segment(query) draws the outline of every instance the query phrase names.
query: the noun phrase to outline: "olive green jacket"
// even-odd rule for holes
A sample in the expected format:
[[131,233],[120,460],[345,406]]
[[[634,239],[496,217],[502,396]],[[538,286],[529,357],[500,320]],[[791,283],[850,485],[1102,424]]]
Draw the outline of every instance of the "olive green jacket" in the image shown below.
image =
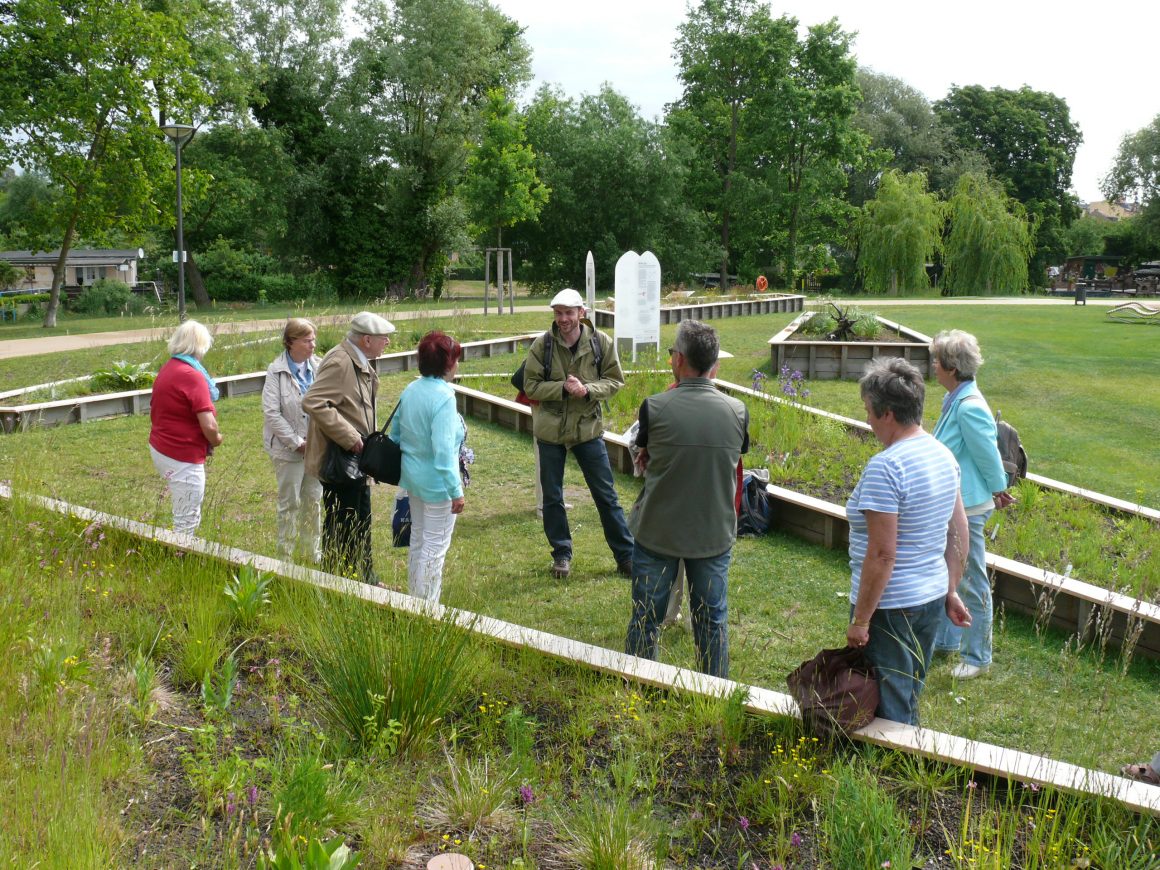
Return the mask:
[[[544,335],[537,338],[530,348],[524,371],[524,392],[532,402],[533,434],[539,441],[568,447],[603,436],[601,403],[614,395],[624,384],[624,376],[613,340],[586,321],[581,322],[581,336],[574,353],[561,341],[556,325],[551,326],[552,348],[550,371],[544,376]],[[585,398],[570,397],[563,388],[568,375],[575,375],[588,387],[589,393]],[[598,372],[592,345],[594,335],[601,348],[601,360]]]

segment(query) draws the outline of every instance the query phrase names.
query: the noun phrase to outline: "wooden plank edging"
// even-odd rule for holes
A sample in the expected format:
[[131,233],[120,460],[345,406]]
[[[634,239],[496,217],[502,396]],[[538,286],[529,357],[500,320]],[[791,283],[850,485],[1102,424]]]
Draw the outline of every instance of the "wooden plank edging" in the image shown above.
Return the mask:
[[[357,598],[401,612],[438,619],[448,615],[463,629],[514,647],[536,651],[564,661],[667,690],[720,698],[742,688],[748,692],[747,711],[759,715],[798,716],[797,705],[788,694],[714,677],[672,665],[651,661],[468,611],[460,610],[200,538],[41,496],[21,495],[23,499],[49,511],[117,529],[142,539],[196,553],[239,567],[243,566]],[[1160,817],[1160,788],[1119,776],[1007,748],[877,718],[851,736],[859,740],[909,754],[915,754],[1016,781],[1050,787],[1085,796],[1114,799],[1132,810]],[[9,486],[0,484],[0,497],[13,501],[17,498]]]

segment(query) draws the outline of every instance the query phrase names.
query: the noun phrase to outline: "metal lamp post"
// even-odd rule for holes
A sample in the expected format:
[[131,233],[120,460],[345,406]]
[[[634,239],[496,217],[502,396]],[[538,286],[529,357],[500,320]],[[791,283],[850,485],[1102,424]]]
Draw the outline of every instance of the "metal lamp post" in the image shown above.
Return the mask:
[[185,259],[183,233],[182,174],[182,148],[194,136],[194,126],[169,123],[160,127],[166,136],[174,141],[176,156],[176,228],[178,279],[178,308],[179,322],[184,322],[186,315],[184,276],[184,265]]

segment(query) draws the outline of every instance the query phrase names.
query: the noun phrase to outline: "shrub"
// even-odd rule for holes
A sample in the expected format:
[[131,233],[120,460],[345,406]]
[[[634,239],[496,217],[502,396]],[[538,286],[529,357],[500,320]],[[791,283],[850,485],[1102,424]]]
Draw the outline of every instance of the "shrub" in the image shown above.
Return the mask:
[[115,362],[107,369],[98,370],[93,373],[90,382],[90,386],[94,392],[107,392],[142,389],[149,387],[154,381],[156,376],[149,368],[148,363],[133,364],[121,360]]
[[134,294],[129,286],[119,281],[107,279],[100,279],[83,289],[81,293],[71,304],[72,309],[81,314],[96,315],[140,314],[144,309],[146,304],[143,298]]

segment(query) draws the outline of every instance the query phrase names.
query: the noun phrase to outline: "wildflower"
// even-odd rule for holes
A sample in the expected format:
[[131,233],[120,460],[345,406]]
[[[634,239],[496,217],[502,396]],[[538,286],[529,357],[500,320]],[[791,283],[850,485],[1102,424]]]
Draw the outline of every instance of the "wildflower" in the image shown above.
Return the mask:
[[972,790],[977,788],[977,782],[973,780],[972,780],[968,782],[967,787]]
[[233,816],[236,809],[235,798],[234,792],[228,792],[225,810],[227,819]]
[[738,820],[739,826],[743,832],[749,831],[750,823],[746,816],[741,816]]
[[250,785],[247,791],[247,798],[249,805],[251,808],[255,806],[258,800],[259,791],[256,785]]
[[532,788],[526,784],[522,784],[517,791],[522,804],[525,806],[535,801],[535,795]]
[[796,848],[801,846],[803,839],[798,832],[794,831],[791,835],[790,842],[792,847]]

